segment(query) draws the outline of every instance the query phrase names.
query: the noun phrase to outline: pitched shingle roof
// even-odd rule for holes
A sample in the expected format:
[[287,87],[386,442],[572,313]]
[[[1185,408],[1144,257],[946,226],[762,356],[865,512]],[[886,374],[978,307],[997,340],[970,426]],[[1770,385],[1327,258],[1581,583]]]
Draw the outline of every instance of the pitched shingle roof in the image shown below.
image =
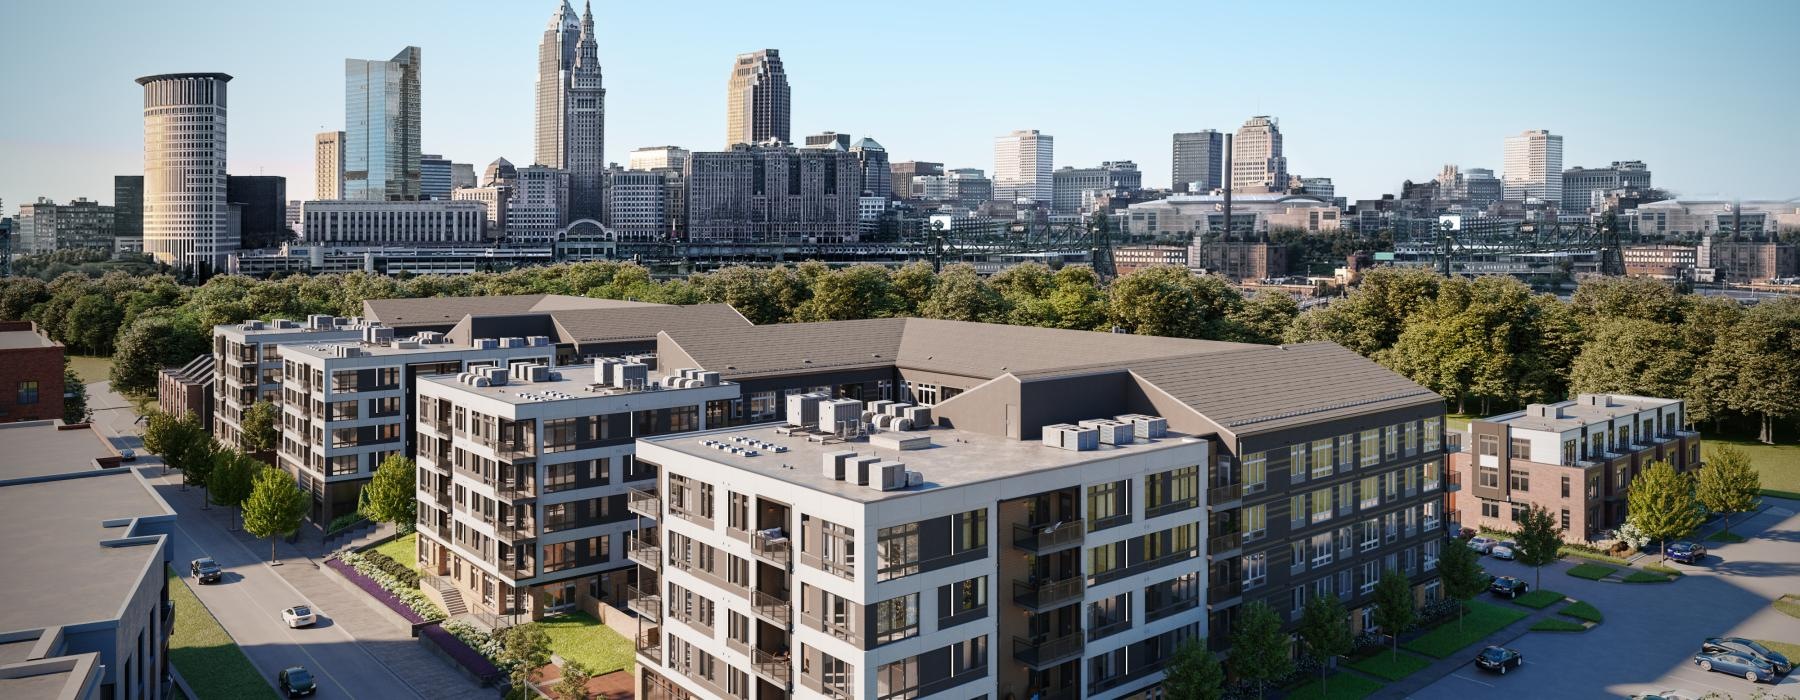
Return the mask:
[[907,319],[891,318],[844,321],[719,328],[671,329],[668,335],[699,367],[718,372],[726,379],[771,376],[829,369],[844,370],[894,365]]
[[436,297],[365,300],[364,317],[396,329],[418,326],[455,324],[467,315],[506,315],[576,309],[606,309],[666,306],[652,303],[561,295],[533,294],[463,297]]
[[560,337],[564,342],[587,343],[653,339],[662,330],[677,331],[752,327],[750,322],[729,305],[720,303],[685,306],[646,306],[637,308],[587,309],[560,310],[550,313],[561,332]]

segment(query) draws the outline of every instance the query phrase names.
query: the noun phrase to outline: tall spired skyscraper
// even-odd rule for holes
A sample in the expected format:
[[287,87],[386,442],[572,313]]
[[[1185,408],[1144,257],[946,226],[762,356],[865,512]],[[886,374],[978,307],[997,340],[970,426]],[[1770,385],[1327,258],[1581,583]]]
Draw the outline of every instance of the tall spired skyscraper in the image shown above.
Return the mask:
[[591,4],[585,7],[579,21],[567,0],[552,16],[540,44],[536,104],[535,164],[561,169],[570,173],[570,219],[601,218],[603,209],[605,92],[598,58]]

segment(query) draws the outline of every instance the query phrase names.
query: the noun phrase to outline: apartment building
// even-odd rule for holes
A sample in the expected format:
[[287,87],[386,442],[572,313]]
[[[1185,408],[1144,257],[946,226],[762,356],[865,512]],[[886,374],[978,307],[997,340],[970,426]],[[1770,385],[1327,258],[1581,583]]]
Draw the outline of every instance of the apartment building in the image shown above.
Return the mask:
[[1596,538],[1602,531],[1620,526],[1628,514],[1627,494],[1631,480],[1652,461],[1665,460],[1684,473],[1698,469],[1702,463],[1699,433],[1688,430],[1682,400],[1624,395],[1580,394],[1575,399],[1551,404],[1531,404],[1523,411],[1472,421],[1459,451],[1451,454],[1452,479],[1468,486],[1465,492],[1450,494],[1445,501],[1461,526],[1512,530],[1530,507],[1542,507],[1557,517],[1566,541],[1580,543]]
[[180,379],[190,368],[212,377],[212,409],[209,416],[200,413],[214,437],[225,444],[242,445],[242,412],[259,401],[282,402],[283,362],[276,349],[283,344],[355,341],[369,324],[361,319],[314,315],[303,323],[287,319],[257,320],[214,326],[210,367],[192,362],[177,374],[165,369],[159,378],[159,403],[165,396],[173,398],[163,409],[191,410],[191,399],[180,390]]
[[633,461],[633,439],[703,429],[709,416],[738,396],[737,386],[719,381],[716,373],[681,372],[651,373],[652,357],[648,362],[602,359],[593,364],[556,367],[526,361],[419,379],[417,395],[417,462],[419,467],[418,556],[428,589],[449,610],[464,608],[489,619],[534,619],[579,608],[594,612],[599,600],[624,600],[631,578],[625,552],[627,535],[637,529],[625,503],[631,487],[655,488],[655,472]]
[[[1372,587],[1386,568],[1408,574],[1421,600],[1434,600],[1443,500],[1443,401],[1433,393],[1334,344],[1270,346],[917,319],[874,320],[670,330],[657,336],[658,363],[715,372],[740,388],[740,400],[708,411],[708,433],[642,440],[636,462],[656,464],[658,491],[633,496],[628,507],[648,519],[626,550],[640,565],[633,607],[646,617],[638,692],[644,698],[881,697],[968,674],[968,696],[1131,697],[1156,684],[1173,643],[1192,633],[1223,647],[1243,603],[1264,601],[1294,623],[1309,596],[1342,597],[1358,630],[1369,628]],[[1074,452],[1041,444],[1047,435],[1087,434],[1081,421],[1158,416],[1171,436],[1121,448],[1118,440]],[[866,469],[918,471],[920,483],[877,493],[865,485],[822,481],[826,452],[853,452]],[[831,436],[758,424],[785,419],[812,426],[826,410],[856,412],[867,426]],[[958,598],[995,608],[967,628],[942,619]],[[951,532],[985,512],[982,540],[953,552]],[[903,561],[913,546],[922,572],[883,579],[884,561]],[[1194,467],[1193,508],[1184,503],[1188,466]],[[870,561],[873,528],[875,574],[854,565]],[[928,411],[908,415],[891,401]],[[897,430],[901,418],[922,430]]]

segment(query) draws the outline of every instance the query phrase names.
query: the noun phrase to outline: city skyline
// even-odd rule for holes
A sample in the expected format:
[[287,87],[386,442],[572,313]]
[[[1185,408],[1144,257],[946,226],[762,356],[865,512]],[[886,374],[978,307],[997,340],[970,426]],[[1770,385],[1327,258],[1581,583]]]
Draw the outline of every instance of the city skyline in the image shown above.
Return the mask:
[[[894,161],[941,161],[949,167],[989,167],[993,139],[1016,129],[1038,129],[1058,140],[1057,168],[1128,159],[1142,164],[1147,186],[1169,186],[1168,138],[1177,131],[1231,130],[1258,113],[1281,119],[1291,174],[1333,178],[1339,193],[1354,200],[1397,191],[1402,180],[1426,181],[1445,163],[1503,171],[1501,139],[1531,128],[1566,136],[1565,167],[1600,167],[1617,160],[1643,160],[1657,170],[1659,184],[1688,196],[1791,197],[1800,191],[1800,177],[1777,158],[1746,161],[1735,154],[1800,152],[1800,135],[1779,125],[1800,98],[1770,86],[1767,70],[1800,61],[1800,51],[1777,35],[1800,16],[1800,5],[1764,3],[1736,8],[1733,32],[1692,32],[1691,27],[1717,19],[1699,9],[1660,4],[1628,17],[1602,8],[1560,7],[1557,23],[1545,24],[1528,8],[1473,10],[1426,18],[1321,5],[1289,21],[1284,55],[1228,61],[1208,72],[1180,42],[1154,40],[1184,22],[1134,22],[1135,13],[1090,18],[1074,7],[1047,5],[1018,21],[1024,39],[980,30],[1009,17],[1000,9],[941,5],[894,17],[861,7],[838,7],[844,28],[879,19],[895,34],[933,37],[900,71],[858,31],[832,32],[754,20],[746,7],[684,14],[672,7],[596,7],[598,50],[610,91],[606,161],[623,163],[634,148],[663,144],[710,149],[724,119],[724,69],[736,54],[765,47],[780,50],[794,87],[793,134],[831,130],[879,139]],[[386,55],[397,45],[418,45],[435,57],[423,84],[423,150],[481,165],[501,156],[526,165],[533,148],[533,75],[545,18],[557,2],[444,6],[439,19],[414,7],[323,6],[218,8],[220,25],[257,28],[197,43],[157,28],[177,22],[188,10],[117,5],[93,23],[72,8],[44,4],[0,9],[8,25],[41,27],[0,48],[0,72],[11,85],[29,84],[49,54],[83,80],[60,89],[59,100],[16,105],[0,117],[0,150],[14,167],[0,174],[0,197],[13,209],[40,196],[65,201],[83,196],[106,202],[112,176],[139,173],[142,166],[141,92],[131,79],[162,72],[215,71],[234,74],[230,172],[286,176],[290,192],[312,192],[314,135],[341,127],[343,59]],[[1137,53],[1108,61],[1055,62],[1039,90],[1000,90],[980,75],[946,80],[952,66],[1000,59],[1023,46],[1074,42],[1110,31],[1133,31]],[[1561,57],[1592,40],[1592,18],[1638,41],[1613,48],[1615,63],[1642,79],[1547,80],[1570,69]],[[1464,66],[1449,84],[1395,71],[1402,61],[1454,61],[1509,65],[1478,82]],[[1719,130],[1717,101],[1649,99],[1701,85],[1733,95],[1735,129]],[[1170,8],[1196,22],[1232,21],[1257,10]],[[1358,29],[1376,26],[1418,39],[1365,47]],[[1597,106],[1658,104],[1626,120]],[[1104,85],[1107,98],[1072,97],[1076,85]],[[639,26],[671,26],[675,33],[632,31]],[[352,10],[363,22],[325,21]],[[891,99],[894,92],[930,95],[931,99]],[[1146,104],[1120,110],[1133,94]],[[860,88],[868,99],[838,98]],[[1253,55],[1220,49],[1209,56]],[[1407,146],[1379,151],[1382,140]]]

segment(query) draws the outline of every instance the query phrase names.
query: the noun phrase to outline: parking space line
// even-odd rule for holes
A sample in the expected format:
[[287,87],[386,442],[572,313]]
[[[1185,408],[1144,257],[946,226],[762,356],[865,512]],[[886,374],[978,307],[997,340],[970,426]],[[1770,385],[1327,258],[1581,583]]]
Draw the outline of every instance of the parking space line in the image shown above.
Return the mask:
[[1700,672],[1683,668],[1669,674],[1672,676],[1681,678],[1684,682],[1691,682],[1706,686],[1711,689],[1726,693],[1728,696],[1735,692],[1742,692],[1742,688],[1727,687],[1711,682],[1716,674]]
[[1497,687],[1497,686],[1477,679],[1465,676],[1459,673],[1454,673],[1450,676],[1491,688]]

